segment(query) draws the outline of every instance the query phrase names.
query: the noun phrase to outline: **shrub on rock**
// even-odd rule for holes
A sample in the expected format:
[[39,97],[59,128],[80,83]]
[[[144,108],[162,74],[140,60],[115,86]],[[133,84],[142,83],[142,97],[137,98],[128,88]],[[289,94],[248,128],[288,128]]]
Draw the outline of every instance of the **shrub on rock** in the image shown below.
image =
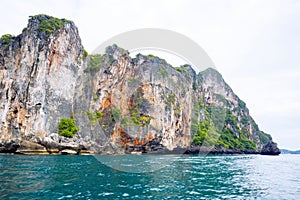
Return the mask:
[[59,124],[59,135],[62,136],[71,138],[72,137],[76,134],[79,129],[76,125],[74,119],[68,118],[62,118]]

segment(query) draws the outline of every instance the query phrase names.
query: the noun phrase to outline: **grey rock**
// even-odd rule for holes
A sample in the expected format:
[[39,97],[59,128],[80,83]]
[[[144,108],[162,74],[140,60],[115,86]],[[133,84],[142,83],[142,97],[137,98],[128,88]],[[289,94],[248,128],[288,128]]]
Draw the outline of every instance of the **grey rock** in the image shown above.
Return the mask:
[[18,150],[41,150],[46,151],[46,148],[43,146],[39,144],[32,142],[24,140],[22,142],[21,140],[20,147],[19,146]]
[[[38,28],[42,20],[51,20],[51,16],[32,16],[25,30],[18,36],[12,37],[9,45],[0,40],[0,152],[15,152],[21,145],[16,140],[24,143],[27,149],[44,148],[51,153],[57,153],[61,151],[89,152],[108,154],[121,154],[133,152],[181,152],[185,150],[190,152],[241,153],[257,153],[253,150],[227,149],[223,147],[216,147],[209,149],[202,147],[191,147],[192,138],[196,131],[191,128],[193,123],[199,123],[211,116],[216,129],[228,128],[238,139],[241,131],[248,140],[254,142],[258,151],[269,152],[276,150],[274,145],[270,147],[264,145],[272,140],[271,136],[261,131],[250,115],[245,103],[241,101],[224,80],[219,72],[210,68],[198,74],[188,64],[175,69],[164,60],[154,56],[139,55],[135,58],[129,57],[129,52],[115,45],[107,47],[105,55],[90,56],[83,61],[83,49],[77,28],[73,22],[64,21],[63,26],[49,34]],[[72,139],[58,135],[58,125],[62,117],[74,118],[79,130]],[[208,114],[204,107],[213,106],[224,112],[230,111],[237,124],[223,123],[226,119],[215,120],[213,112]],[[201,106],[197,111],[196,106]]]
[[[71,22],[66,22],[61,29],[57,30],[52,34],[48,36],[39,32],[37,28],[40,22],[37,17],[30,17],[26,30],[14,39],[9,46],[0,45],[0,60],[2,60],[0,67],[1,86],[1,93],[5,94],[0,100],[1,125],[0,126],[1,139],[3,142],[11,140],[23,140],[27,138],[39,137],[41,140],[50,133],[57,132],[58,123],[61,117],[70,117],[72,113],[72,107],[74,99],[75,85],[78,71],[81,67],[82,63],[82,52],[83,50],[76,26]],[[39,143],[42,141],[34,141]]]
[[264,146],[260,153],[263,155],[279,155],[281,152],[277,145],[277,144],[272,141],[271,141],[265,145]]
[[17,142],[13,141],[8,141],[10,142],[1,142],[0,145],[0,153],[15,153],[20,146],[21,145]]

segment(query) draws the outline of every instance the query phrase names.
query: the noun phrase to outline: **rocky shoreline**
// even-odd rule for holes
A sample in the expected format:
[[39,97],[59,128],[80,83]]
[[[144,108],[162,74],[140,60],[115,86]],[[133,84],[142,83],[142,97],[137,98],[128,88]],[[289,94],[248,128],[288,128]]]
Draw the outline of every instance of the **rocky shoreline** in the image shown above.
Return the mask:
[[239,149],[231,149],[225,148],[221,146],[210,147],[202,146],[192,146],[188,148],[179,148],[179,147],[172,149],[174,150],[169,150],[165,148],[159,149],[161,150],[147,152],[143,152],[143,153],[148,154],[200,154],[204,155],[208,154],[212,155],[213,154],[250,154],[271,155],[278,155],[281,153],[279,148],[278,148],[276,143],[272,142],[270,142],[266,145],[265,145],[261,151],[257,151],[250,149],[243,150]]
[[94,154],[94,151],[86,149],[92,144],[86,142],[82,139],[77,137],[72,138],[62,137],[55,133],[53,133],[48,136],[42,139],[38,137],[31,138],[30,140],[13,141],[5,142],[0,143],[0,153],[4,153],[27,154],[55,154],[60,154],[64,155],[71,154],[77,155]]
[[192,146],[188,148],[177,147],[172,150],[166,149],[168,148],[162,146],[158,148],[150,150],[144,146],[134,147],[126,149],[117,149],[112,147],[111,149],[104,149],[100,150],[91,144],[79,138],[68,138],[60,136],[56,134],[52,134],[48,137],[46,137],[42,140],[32,141],[23,140],[20,142],[16,141],[12,141],[5,143],[0,143],[0,154],[14,154],[47,155],[91,155],[96,154],[115,155],[130,154],[134,155],[149,154],[159,154],[157,155],[166,154],[200,154],[204,155],[209,154],[249,154],[272,155],[278,155],[281,153],[276,143],[270,142],[264,146],[261,151],[257,151],[249,149],[244,150],[238,149],[229,149],[219,146],[212,147],[198,146]]

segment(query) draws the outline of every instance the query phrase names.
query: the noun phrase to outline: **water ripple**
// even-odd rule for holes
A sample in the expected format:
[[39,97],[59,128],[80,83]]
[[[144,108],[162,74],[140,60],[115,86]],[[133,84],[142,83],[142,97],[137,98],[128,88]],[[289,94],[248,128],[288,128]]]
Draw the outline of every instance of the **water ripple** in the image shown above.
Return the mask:
[[[133,169],[139,166],[157,169],[151,172],[137,174],[117,170],[104,165],[92,156],[34,156],[4,155],[0,158],[0,199],[120,199],[300,199],[300,156],[292,155],[284,155],[273,157],[255,155],[221,156],[130,156],[104,156],[103,159],[114,160],[115,165],[120,163],[125,167]],[[133,164],[138,161],[138,165]]]

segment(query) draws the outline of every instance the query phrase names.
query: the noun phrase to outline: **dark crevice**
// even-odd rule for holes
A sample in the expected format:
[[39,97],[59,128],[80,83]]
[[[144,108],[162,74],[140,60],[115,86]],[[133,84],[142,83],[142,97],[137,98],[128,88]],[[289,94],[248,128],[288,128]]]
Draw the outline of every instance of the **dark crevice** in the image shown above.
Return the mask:
[[[30,81],[29,81],[27,86],[26,89],[26,95],[25,93],[26,102],[28,102],[29,95],[29,91]],[[26,105],[26,104],[25,103],[25,105]]]
[[8,97],[9,89],[7,89],[6,94],[6,98],[8,101],[9,98]]

